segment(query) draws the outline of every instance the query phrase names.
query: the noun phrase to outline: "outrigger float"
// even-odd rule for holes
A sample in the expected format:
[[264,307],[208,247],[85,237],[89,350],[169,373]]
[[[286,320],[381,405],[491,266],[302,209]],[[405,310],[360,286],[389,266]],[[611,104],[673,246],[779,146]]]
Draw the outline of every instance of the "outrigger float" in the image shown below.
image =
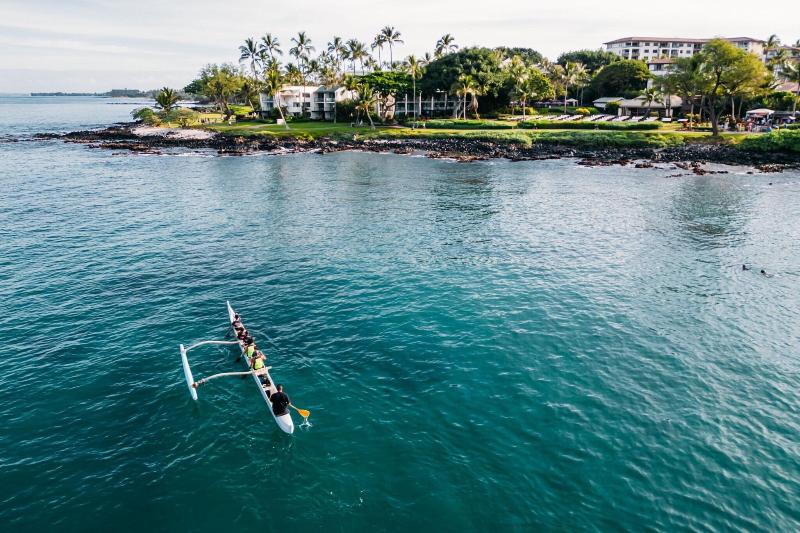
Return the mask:
[[[259,391],[269,411],[279,428],[289,434],[293,433],[295,427],[290,412],[277,416],[274,413],[269,397],[277,391],[273,380],[269,372],[272,366],[266,366],[258,370],[252,370],[252,359],[247,357],[244,342],[237,339],[233,341],[202,341],[186,348],[180,343],[180,351],[183,369],[189,391],[193,401],[198,399],[197,391],[198,387],[216,378],[234,376],[251,376]],[[227,345],[238,344],[241,351],[241,358],[249,370],[242,372],[227,372],[215,374],[195,381],[189,365],[187,354],[192,349],[208,344]],[[235,313],[229,302],[227,302],[228,322],[231,326],[235,319]],[[310,413],[308,411],[297,408],[290,404],[290,406],[296,410],[306,419]]]

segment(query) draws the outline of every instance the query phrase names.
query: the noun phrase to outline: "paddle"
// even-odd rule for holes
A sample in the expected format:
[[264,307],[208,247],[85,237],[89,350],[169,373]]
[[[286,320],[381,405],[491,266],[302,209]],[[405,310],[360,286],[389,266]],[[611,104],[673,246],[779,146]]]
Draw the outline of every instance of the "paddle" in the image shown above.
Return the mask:
[[307,418],[310,416],[310,411],[302,409],[300,409],[296,407],[292,404],[288,404],[299,413],[302,417]]

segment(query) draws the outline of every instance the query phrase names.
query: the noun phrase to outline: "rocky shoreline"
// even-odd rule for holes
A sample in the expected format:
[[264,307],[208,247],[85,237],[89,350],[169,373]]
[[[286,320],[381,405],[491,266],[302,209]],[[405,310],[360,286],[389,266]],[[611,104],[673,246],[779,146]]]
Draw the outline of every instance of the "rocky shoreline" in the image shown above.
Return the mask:
[[459,138],[431,138],[334,140],[326,138],[311,140],[262,137],[245,137],[216,134],[203,138],[189,138],[179,135],[140,135],[135,132],[136,125],[120,124],[99,130],[81,131],[64,134],[38,134],[35,139],[58,139],[66,142],[85,144],[93,148],[129,151],[135,153],[158,154],[173,150],[213,151],[221,155],[242,155],[262,152],[278,154],[303,152],[326,153],[349,150],[397,153],[401,154],[422,153],[431,158],[446,158],[464,162],[500,159],[523,161],[569,158],[579,158],[579,164],[588,166],[628,165],[647,168],[660,163],[672,163],[677,168],[700,174],[710,173],[702,167],[709,163],[752,167],[764,172],[777,172],[789,168],[800,168],[800,154],[788,153],[756,153],[739,150],[731,146],[700,143],[663,148],[575,147],[554,144],[534,143],[531,147],[518,144]]

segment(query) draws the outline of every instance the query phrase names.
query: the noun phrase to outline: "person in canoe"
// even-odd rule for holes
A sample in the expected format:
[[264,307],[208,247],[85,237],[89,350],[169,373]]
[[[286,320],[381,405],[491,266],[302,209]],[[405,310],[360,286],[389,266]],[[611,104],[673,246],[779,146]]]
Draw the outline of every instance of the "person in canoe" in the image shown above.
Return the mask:
[[239,315],[235,313],[234,317],[234,321],[232,323],[232,327],[235,329],[242,328],[243,326]]
[[251,361],[255,352],[257,348],[253,341],[252,337],[248,337],[245,341],[245,353],[249,361]]
[[273,413],[277,416],[281,416],[287,414],[289,405],[291,404],[290,399],[283,391],[282,383],[276,386],[277,390],[278,391],[269,396],[269,398],[272,404]]

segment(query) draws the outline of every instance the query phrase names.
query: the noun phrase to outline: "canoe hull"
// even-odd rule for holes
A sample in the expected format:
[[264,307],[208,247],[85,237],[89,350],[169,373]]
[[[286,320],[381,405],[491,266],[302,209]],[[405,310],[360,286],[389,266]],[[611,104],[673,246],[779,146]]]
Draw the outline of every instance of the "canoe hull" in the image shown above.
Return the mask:
[[[269,373],[269,369],[265,369],[265,372],[261,375],[266,376],[269,386],[263,386],[257,375],[253,374],[252,377],[269,411],[279,428],[286,433],[293,434],[295,427],[290,413],[278,416],[273,413],[271,402],[267,394],[268,389],[270,394],[277,392],[274,381]],[[250,369],[250,361],[245,353],[244,343],[241,341],[238,342],[242,355],[242,359],[247,368]],[[235,313],[229,302],[226,301],[229,318],[229,324],[233,323]]]

